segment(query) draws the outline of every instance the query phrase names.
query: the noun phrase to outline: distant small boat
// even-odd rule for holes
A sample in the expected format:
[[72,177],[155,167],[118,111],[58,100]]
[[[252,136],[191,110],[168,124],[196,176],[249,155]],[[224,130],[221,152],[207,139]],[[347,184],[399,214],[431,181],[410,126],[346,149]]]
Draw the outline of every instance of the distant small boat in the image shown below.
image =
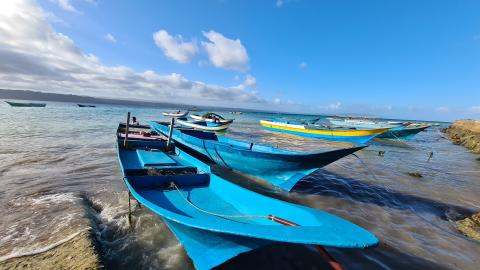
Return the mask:
[[243,112],[235,111],[231,111],[228,113],[232,114],[239,115],[243,114]]
[[91,105],[81,104],[77,104],[79,108],[80,107],[97,107],[95,105]]
[[162,115],[170,117],[176,117],[174,118],[184,117],[188,115],[189,111],[181,112],[183,111],[176,111],[174,112],[163,112]]
[[177,123],[183,126],[201,130],[210,131],[224,131],[228,128],[231,123],[216,123],[204,121],[189,121],[184,118],[180,118],[182,119],[177,119],[176,122]]
[[194,106],[189,108],[188,107],[188,111],[199,111],[198,107]]
[[240,254],[268,245],[285,243],[315,245],[332,266],[338,264],[322,246],[340,248],[365,248],[378,245],[378,239],[371,233],[365,229],[346,220],[323,211],[271,198],[241,187],[215,174],[208,165],[173,145],[170,151],[165,151],[166,145],[165,140],[154,141],[131,138],[127,144],[124,140],[125,134],[117,134],[117,153],[124,182],[129,193],[143,206],[148,209],[155,215],[162,218],[182,245],[198,270],[211,269]]
[[46,107],[46,104],[44,103],[23,103],[7,101],[3,101],[5,102],[11,106],[14,107]]
[[235,120],[233,119],[226,119],[220,115],[218,114],[209,112],[202,115],[201,116],[196,114],[191,114],[190,117],[195,120],[200,121],[205,121],[209,122],[226,124],[227,123],[231,123]]
[[367,142],[382,133],[388,130],[388,128],[368,129],[361,129],[349,128],[335,127],[321,126],[317,125],[291,124],[288,122],[279,122],[275,121],[261,120],[260,125],[265,128],[272,131],[287,133],[303,136],[329,140],[343,141],[355,143],[359,144],[363,144]]

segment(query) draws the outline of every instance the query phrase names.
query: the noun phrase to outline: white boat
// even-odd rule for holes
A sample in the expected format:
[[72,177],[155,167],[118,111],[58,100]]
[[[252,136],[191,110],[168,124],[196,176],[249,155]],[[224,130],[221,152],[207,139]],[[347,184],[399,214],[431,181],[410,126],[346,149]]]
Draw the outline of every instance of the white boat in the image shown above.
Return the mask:
[[184,117],[188,115],[189,111],[181,112],[183,111],[177,111],[173,112],[163,112],[162,114],[165,116],[174,117],[176,118],[180,117]]
[[369,128],[373,129],[378,128],[392,128],[396,127],[401,126],[401,123],[394,123],[378,121],[367,119],[345,118],[327,118],[331,124],[342,127],[361,128]]
[[215,123],[203,121],[188,121],[184,119],[178,119],[177,118],[176,123],[182,126],[188,127],[201,130],[210,131],[223,131],[227,129],[231,123]]
[[200,121],[204,121],[214,123],[219,123],[223,124],[232,123],[234,119],[226,119],[220,115],[218,114],[209,112],[202,115],[192,114],[190,116],[192,119]]

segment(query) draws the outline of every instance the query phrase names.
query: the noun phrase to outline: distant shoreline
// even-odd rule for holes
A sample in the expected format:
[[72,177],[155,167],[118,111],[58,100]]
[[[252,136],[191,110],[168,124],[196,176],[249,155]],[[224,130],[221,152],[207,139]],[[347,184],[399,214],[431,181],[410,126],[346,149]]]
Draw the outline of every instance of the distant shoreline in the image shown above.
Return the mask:
[[[157,107],[187,110],[192,107],[196,107],[201,111],[213,111],[217,110],[226,111],[236,111],[256,113],[266,113],[290,115],[304,115],[319,116],[332,117],[337,115],[327,114],[297,113],[256,109],[237,108],[216,106],[209,106],[189,104],[180,104],[164,102],[156,102],[137,100],[127,100],[108,98],[103,98],[68,94],[48,93],[39,91],[27,90],[0,89],[0,99],[24,100],[37,101],[64,102],[69,103],[92,104],[117,105],[132,106]],[[379,116],[371,116],[375,118],[390,120],[398,120],[422,122],[452,123],[445,121],[434,121],[411,119],[387,118]],[[345,113],[344,116],[348,115],[355,116],[354,114]]]

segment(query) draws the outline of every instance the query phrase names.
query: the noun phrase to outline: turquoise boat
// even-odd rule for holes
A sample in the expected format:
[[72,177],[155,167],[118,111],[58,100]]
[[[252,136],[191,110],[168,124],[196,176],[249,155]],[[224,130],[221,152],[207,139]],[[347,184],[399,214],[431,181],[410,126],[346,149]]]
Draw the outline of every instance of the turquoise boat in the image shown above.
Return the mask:
[[[222,136],[218,136],[212,132],[206,132],[185,128],[174,128],[172,135],[172,139],[178,144],[183,145],[201,154],[207,158],[222,166],[259,178],[264,180],[284,190],[289,191],[304,177],[310,174],[316,170],[337,160],[353,153],[365,147],[364,145],[321,152],[298,152],[290,151],[274,148],[269,146],[245,142]],[[169,132],[169,123],[161,122],[150,122],[151,129],[168,136]]]
[[378,245],[378,240],[373,234],[357,225],[326,212],[270,198],[240,187],[212,173],[209,166],[171,144],[168,148],[164,137],[145,132],[135,132],[131,138],[121,124],[117,132],[117,151],[121,169],[129,193],[143,206],[163,219],[183,246],[197,269],[201,270],[213,268],[238,255],[264,246],[279,243],[287,243],[317,245],[324,247],[351,248],[365,248]]
[[388,130],[388,128],[380,128],[372,129],[368,128],[364,129],[360,129],[343,127],[331,127],[318,125],[300,124],[296,122],[292,123],[288,121],[268,120],[261,120],[260,125],[264,128],[272,131],[292,134],[301,136],[310,137],[327,140],[343,141],[358,144],[364,144],[380,134]]
[[414,126],[408,125],[410,126],[405,126],[397,127],[390,129],[387,131],[379,135],[378,138],[387,139],[407,139],[405,140],[411,139],[417,134],[425,130],[431,126],[432,125],[412,125]]

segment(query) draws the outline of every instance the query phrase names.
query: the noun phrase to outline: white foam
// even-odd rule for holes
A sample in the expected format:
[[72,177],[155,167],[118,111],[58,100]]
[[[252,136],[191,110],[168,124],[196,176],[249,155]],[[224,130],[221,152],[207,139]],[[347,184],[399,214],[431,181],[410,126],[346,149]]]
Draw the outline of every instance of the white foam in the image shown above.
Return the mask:
[[68,237],[65,238],[57,242],[42,248],[37,249],[28,251],[21,251],[23,250],[13,252],[4,256],[0,257],[0,262],[2,262],[13,258],[17,258],[26,256],[30,256],[46,252],[60,245],[69,241],[77,236],[81,233],[85,231],[87,231],[91,229],[91,227],[88,227],[68,236]]
[[10,202],[15,206],[20,206],[28,204],[29,205],[33,205],[54,204],[67,203],[67,202],[71,203],[79,200],[79,197],[77,196],[73,193],[57,193],[53,194],[48,194],[37,197],[25,197],[17,198]]

